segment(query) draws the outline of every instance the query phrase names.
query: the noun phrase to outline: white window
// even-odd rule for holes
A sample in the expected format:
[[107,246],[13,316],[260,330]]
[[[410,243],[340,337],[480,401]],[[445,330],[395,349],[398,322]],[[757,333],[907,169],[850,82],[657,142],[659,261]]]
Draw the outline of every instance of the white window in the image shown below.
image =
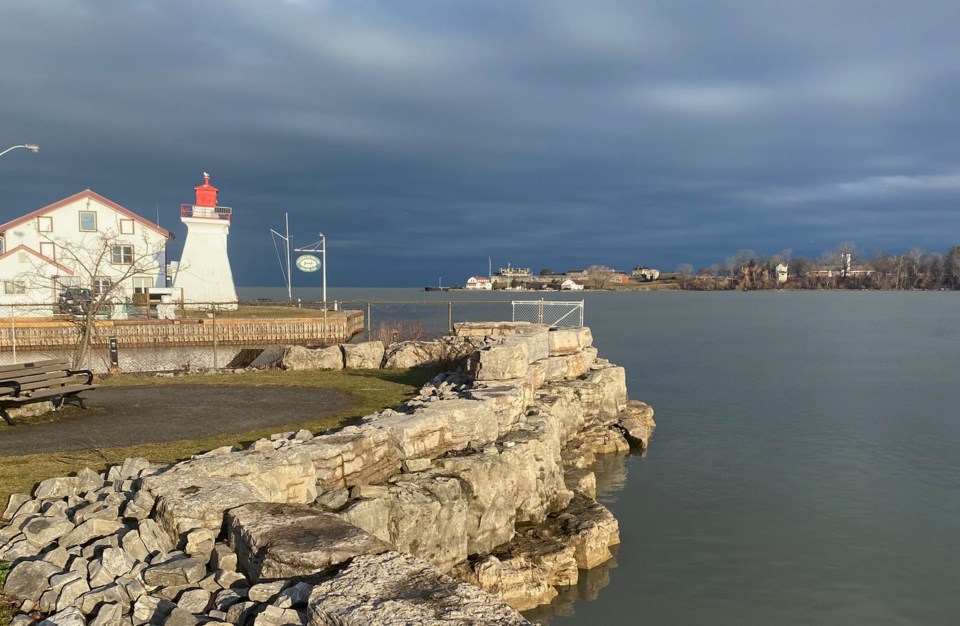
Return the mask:
[[39,232],[53,232],[52,216],[39,216],[37,219],[37,228]]
[[111,263],[117,265],[129,265],[133,263],[133,246],[129,245],[115,245],[111,247]]
[[104,277],[95,277],[92,282],[92,290],[93,294],[99,296],[108,293],[112,286],[112,282],[110,278]]
[[97,232],[97,215],[95,211],[79,211],[79,230],[82,232]]
[[147,276],[136,276],[131,279],[133,293],[137,293],[146,294],[154,284],[154,278]]
[[134,234],[134,219],[119,219],[120,227],[120,234]]
[[9,295],[16,294],[25,294],[26,290],[26,286],[25,282],[21,281],[12,281],[6,280],[3,281],[4,287],[4,293]]
[[54,243],[50,242],[40,242],[40,254],[50,259],[56,259],[56,247]]

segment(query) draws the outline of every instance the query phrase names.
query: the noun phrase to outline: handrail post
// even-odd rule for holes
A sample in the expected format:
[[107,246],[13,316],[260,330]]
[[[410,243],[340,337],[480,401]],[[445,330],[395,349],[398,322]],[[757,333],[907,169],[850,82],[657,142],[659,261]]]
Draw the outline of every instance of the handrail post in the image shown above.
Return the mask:
[[372,340],[371,323],[371,302],[367,300],[367,313],[366,318],[367,324],[367,340],[368,342]]
[[453,331],[453,325],[452,318],[453,302],[448,300],[448,331],[452,333]]

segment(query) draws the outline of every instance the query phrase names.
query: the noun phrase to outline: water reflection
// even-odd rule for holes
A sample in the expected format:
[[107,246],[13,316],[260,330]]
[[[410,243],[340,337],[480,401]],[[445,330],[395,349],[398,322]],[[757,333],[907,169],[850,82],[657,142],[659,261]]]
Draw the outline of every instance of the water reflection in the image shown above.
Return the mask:
[[[575,614],[575,605],[577,601],[594,601],[610,581],[611,571],[617,568],[617,554],[620,546],[612,546],[611,551],[613,557],[607,562],[589,570],[580,569],[577,585],[557,588],[559,595],[550,603],[522,613],[526,618],[532,622],[548,626],[552,617],[568,617]],[[626,460],[628,455],[622,454],[597,455],[595,464],[590,468],[595,473],[597,488],[597,500],[605,505],[616,501],[622,492],[627,480],[628,471]]]

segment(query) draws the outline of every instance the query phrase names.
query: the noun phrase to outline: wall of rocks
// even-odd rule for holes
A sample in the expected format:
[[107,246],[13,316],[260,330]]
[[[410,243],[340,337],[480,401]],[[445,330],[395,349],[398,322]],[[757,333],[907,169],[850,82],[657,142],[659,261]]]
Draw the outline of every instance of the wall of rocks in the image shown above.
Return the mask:
[[589,328],[554,330],[524,323],[459,324],[454,335],[434,342],[407,342],[387,349],[372,343],[311,350],[286,348],[281,361],[287,369],[435,365],[449,366],[408,402],[330,434],[280,433],[243,449],[221,448],[169,466],[154,466],[142,459],[130,459],[102,475],[86,469],[75,476],[44,480],[31,495],[11,496],[0,526],[0,559],[13,562],[4,590],[23,602],[13,624],[250,624],[258,626],[297,624],[481,623],[526,624],[519,612],[550,601],[562,587],[576,584],[580,572],[611,559],[610,547],[620,541],[617,521],[595,498],[595,479],[589,469],[596,455],[646,446],[654,427],[651,408],[627,398],[624,370],[597,357]]

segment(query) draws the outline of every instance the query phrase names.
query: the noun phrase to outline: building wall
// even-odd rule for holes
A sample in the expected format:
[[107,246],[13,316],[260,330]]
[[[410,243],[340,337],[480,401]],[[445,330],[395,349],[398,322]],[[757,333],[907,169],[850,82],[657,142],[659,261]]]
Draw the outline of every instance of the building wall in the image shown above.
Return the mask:
[[[83,287],[91,288],[91,272],[77,266],[82,264],[94,270],[96,274],[117,283],[130,270],[130,264],[113,264],[107,246],[114,245],[131,246],[133,258],[143,271],[136,275],[152,286],[162,285],[164,281],[163,255],[167,239],[164,235],[138,221],[91,197],[81,197],[73,201],[8,229],[4,234],[4,250],[11,250],[17,246],[24,245],[75,271],[75,280]],[[120,298],[132,298],[134,281],[129,280],[120,284],[114,295]],[[81,212],[95,214],[95,231],[81,230]],[[43,260],[34,258],[32,262],[34,275],[48,277]],[[48,284],[42,287],[43,295],[53,302],[53,294],[47,292],[52,286]],[[0,268],[0,278],[5,277],[7,268]]]

